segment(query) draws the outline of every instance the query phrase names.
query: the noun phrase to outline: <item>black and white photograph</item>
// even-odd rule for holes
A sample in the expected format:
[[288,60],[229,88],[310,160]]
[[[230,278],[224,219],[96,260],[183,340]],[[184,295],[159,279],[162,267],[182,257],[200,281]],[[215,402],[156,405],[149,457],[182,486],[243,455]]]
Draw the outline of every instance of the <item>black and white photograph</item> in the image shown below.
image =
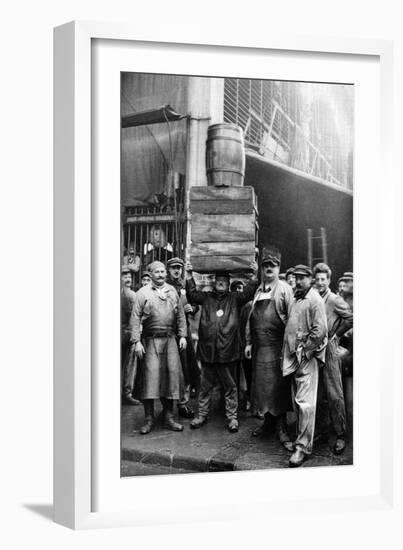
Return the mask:
[[354,85],[327,83],[121,72],[121,252],[120,256],[121,316],[121,477],[353,465],[353,295]]

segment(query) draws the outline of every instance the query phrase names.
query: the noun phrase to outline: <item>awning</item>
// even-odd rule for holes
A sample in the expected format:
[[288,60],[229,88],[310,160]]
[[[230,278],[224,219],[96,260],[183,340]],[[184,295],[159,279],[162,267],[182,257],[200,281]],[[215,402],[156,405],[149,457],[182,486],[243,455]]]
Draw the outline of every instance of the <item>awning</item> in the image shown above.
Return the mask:
[[167,121],[177,121],[186,117],[188,115],[176,113],[170,105],[164,105],[166,106],[161,106],[155,109],[129,114],[122,117],[122,128],[134,127],[138,126],[155,124],[159,123],[163,123]]

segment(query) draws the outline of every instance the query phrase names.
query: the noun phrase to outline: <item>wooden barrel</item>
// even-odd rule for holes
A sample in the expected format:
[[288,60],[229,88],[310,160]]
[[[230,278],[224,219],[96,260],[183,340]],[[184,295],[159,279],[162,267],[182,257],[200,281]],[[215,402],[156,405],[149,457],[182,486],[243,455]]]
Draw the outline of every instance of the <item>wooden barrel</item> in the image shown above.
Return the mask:
[[213,186],[243,186],[245,171],[245,156],[243,134],[243,130],[235,124],[223,123],[211,125],[208,129],[206,148],[206,164],[208,185]]

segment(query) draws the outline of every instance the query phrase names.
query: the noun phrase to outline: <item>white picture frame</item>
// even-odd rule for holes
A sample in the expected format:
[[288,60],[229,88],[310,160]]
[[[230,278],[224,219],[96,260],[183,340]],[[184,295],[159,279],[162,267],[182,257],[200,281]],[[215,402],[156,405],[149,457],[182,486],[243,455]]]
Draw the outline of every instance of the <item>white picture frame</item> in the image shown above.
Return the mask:
[[[376,169],[361,173],[358,161],[358,180],[368,178],[368,190],[359,186],[355,192],[355,202],[369,200],[358,214],[359,223],[370,230],[371,247],[366,243],[359,225],[355,225],[355,248],[362,242],[359,268],[370,253],[379,263],[393,253],[393,242],[388,210],[391,205],[391,173],[392,75],[393,44],[387,41],[330,38],[276,34],[256,38],[254,42],[235,36],[230,40],[204,29],[198,37],[194,29],[175,32],[175,43],[169,30],[156,36],[130,25],[86,22],[72,22],[55,29],[54,47],[55,181],[55,334],[54,403],[54,517],[56,522],[75,529],[171,522],[195,520],[222,519],[253,516],[286,509],[297,514],[303,500],[305,510],[319,510],[325,505],[330,510],[384,509],[393,505],[393,424],[385,420],[393,416],[393,350],[384,350],[381,383],[377,384],[379,348],[376,343],[370,356],[361,347],[358,362],[370,362],[374,369],[374,380],[367,383],[370,399],[376,398],[374,426],[378,430],[373,484],[368,484],[371,472],[361,460],[359,451],[354,466],[333,475],[321,469],[306,469],[302,472],[235,473],[238,490],[246,492],[251,488],[246,501],[257,504],[246,508],[235,501],[229,488],[225,499],[221,495],[229,487],[227,474],[212,474],[200,480],[200,475],[139,478],[122,482],[105,480],[115,458],[98,462],[96,455],[104,449],[97,439],[95,425],[99,431],[99,409],[96,404],[105,388],[94,382],[94,358],[99,356],[94,339],[94,326],[104,318],[107,304],[94,310],[94,297],[99,297],[99,288],[113,278],[113,270],[99,282],[98,246],[94,240],[94,229],[107,207],[107,197],[98,197],[94,188],[98,167],[93,157],[94,137],[92,125],[95,59],[93,47],[96,41],[112,41],[118,47],[130,44],[171,48],[192,53],[196,63],[203,63],[204,52],[222,54],[231,50],[250,59],[271,54],[307,56],[313,60],[320,54],[327,63],[335,64],[357,56],[376,65],[373,78],[380,101],[378,125],[372,159]],[[153,498],[146,498],[162,488],[170,492],[186,490],[190,481],[201,490],[198,506],[182,506],[177,496],[174,505],[169,511]],[[364,454],[369,429],[364,416],[371,408],[356,386],[362,437],[355,432]],[[358,276],[357,303],[361,303],[371,283],[354,268]],[[375,311],[389,307],[386,297],[374,292]],[[285,490],[284,498],[279,499],[281,485],[289,483],[285,476],[292,476],[296,493]],[[337,487],[343,479],[347,487],[323,492],[325,476]],[[364,329],[357,328],[357,342],[364,341],[366,316],[358,315]],[[102,430],[117,440],[116,426],[109,427],[102,416]],[[133,490],[134,484],[139,496],[132,504],[122,496]],[[381,195],[376,177],[381,161],[383,167]],[[256,491],[267,483],[273,488],[273,495]],[[372,227],[363,210],[370,216],[376,212],[377,223]],[[219,488],[210,506],[208,500],[214,485]],[[101,491],[105,496],[99,500],[109,506],[98,505],[96,495]],[[387,337],[387,328],[380,327],[380,338]],[[115,243],[109,242],[104,246],[112,251]],[[169,60],[165,60],[166,72],[171,69]],[[113,156],[119,151],[119,144],[115,143]]]

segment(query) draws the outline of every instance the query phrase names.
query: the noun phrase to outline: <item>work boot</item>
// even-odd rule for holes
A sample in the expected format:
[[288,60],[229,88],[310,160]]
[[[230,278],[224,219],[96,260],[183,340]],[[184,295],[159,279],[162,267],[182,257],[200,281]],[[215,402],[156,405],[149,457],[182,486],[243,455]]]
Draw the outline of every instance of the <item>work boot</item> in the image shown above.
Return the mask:
[[135,399],[129,394],[127,394],[122,396],[122,404],[125,405],[133,406],[137,406],[141,404],[141,402],[136,399]]
[[261,437],[267,435],[273,434],[274,433],[276,428],[273,416],[269,413],[264,414],[264,423],[260,426],[253,430],[252,435],[252,436],[257,437]]
[[154,417],[154,401],[150,399],[148,399],[143,402],[145,414],[145,421],[144,425],[140,428],[140,433],[141,435],[145,435],[149,433],[153,430],[155,424]]
[[293,445],[290,438],[287,430],[286,419],[286,415],[281,415],[276,418],[276,428],[277,436],[279,440],[285,449],[291,452],[294,450]]
[[180,432],[184,429],[183,425],[175,422],[173,412],[173,407],[174,405],[173,400],[169,399],[162,398],[161,401],[163,405],[163,410],[164,420],[163,427],[172,431]]
[[204,417],[198,416],[190,423],[190,427],[193,429],[197,429],[200,428],[207,423],[207,417]]
[[228,424],[228,430],[230,433],[234,433],[238,432],[239,426],[238,421],[235,419],[231,419]]
[[180,432],[183,431],[184,427],[182,424],[180,424],[174,420],[173,416],[166,416],[164,422],[163,427],[172,431]]
[[344,439],[342,438],[337,438],[333,449],[334,454],[339,455],[343,453],[345,449],[346,445],[346,443]]
[[302,447],[297,447],[293,454],[291,456],[289,460],[289,467],[293,468],[294,467],[300,467],[306,458],[306,455],[301,448]]
[[178,413],[179,417],[189,419],[193,419],[195,415],[192,409],[186,405],[181,405],[179,406],[178,407]]

